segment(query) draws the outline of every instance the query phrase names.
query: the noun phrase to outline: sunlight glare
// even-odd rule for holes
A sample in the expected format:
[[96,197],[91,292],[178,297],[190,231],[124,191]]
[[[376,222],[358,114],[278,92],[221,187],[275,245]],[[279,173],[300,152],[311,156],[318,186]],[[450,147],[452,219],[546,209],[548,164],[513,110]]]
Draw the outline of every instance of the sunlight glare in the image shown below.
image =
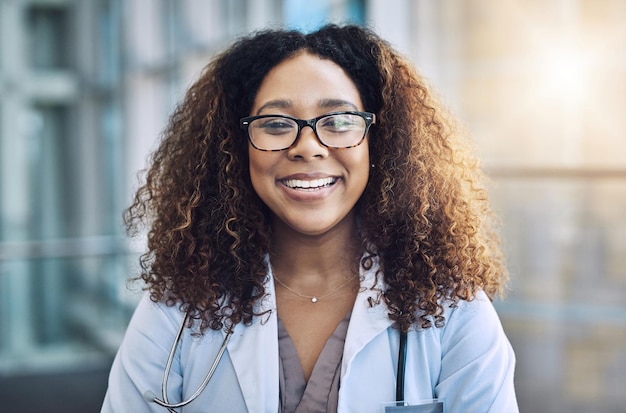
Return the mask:
[[582,51],[569,47],[553,47],[545,53],[540,62],[540,76],[542,79],[542,87],[548,96],[559,100],[580,102],[587,96],[590,80],[590,56]]

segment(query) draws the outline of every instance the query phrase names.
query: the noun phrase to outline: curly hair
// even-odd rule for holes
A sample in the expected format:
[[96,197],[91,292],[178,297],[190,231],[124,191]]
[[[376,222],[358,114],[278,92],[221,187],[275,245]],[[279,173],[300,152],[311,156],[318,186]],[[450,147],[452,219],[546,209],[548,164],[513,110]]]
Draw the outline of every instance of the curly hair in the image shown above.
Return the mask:
[[377,124],[369,133],[370,158],[374,165],[366,188],[357,205],[364,251],[363,267],[370,265],[375,256],[381,264],[377,277],[383,277],[386,287],[381,296],[396,327],[406,332],[413,324],[425,328],[444,325],[444,301],[454,306],[460,299],[472,300],[480,289],[491,298],[502,291],[507,275],[480,167],[464,134],[430,92],[427,84],[410,63],[376,34],[363,27],[329,25],[308,34],[290,30],[267,30],[243,37],[209,63],[172,114],[140,188],[125,215],[126,228],[133,235],[144,225],[148,228],[148,251],[140,258],[141,274],[153,301],[162,301],[190,312],[190,323],[199,321],[201,330],[224,328],[242,322],[248,324],[257,316],[255,304],[266,295],[264,284],[268,272],[266,258],[270,245],[269,211],[252,188],[249,175],[247,138],[239,126],[239,119],[249,115],[256,93],[267,73],[279,63],[303,50],[341,66],[355,83],[366,110],[377,114]]

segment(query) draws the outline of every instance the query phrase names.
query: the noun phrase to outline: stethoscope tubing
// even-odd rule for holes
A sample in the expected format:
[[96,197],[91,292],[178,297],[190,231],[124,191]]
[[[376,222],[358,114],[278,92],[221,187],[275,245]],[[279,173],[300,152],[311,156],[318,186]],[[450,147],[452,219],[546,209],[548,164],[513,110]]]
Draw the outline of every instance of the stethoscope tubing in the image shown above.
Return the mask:
[[400,336],[398,356],[397,378],[396,381],[396,402],[400,402],[404,401],[404,392],[405,370],[407,351],[407,332],[400,331]]
[[181,407],[179,406],[164,406],[166,404],[170,404],[167,395],[167,386],[172,363],[175,355],[176,347],[177,347],[181,337],[188,318],[188,311],[186,311],[184,316],[180,324],[179,328],[175,337],[175,340],[169,354],[164,372],[162,383],[162,387],[161,391],[164,404],[163,404],[159,403],[156,398],[155,401],[159,404],[165,407],[172,408]]
[[179,343],[188,318],[188,312],[185,312],[185,315],[182,320],[176,335],[175,340],[170,351],[163,375],[161,392],[162,394],[162,400],[154,396],[151,401],[163,407],[167,408],[169,412],[176,413],[173,409],[174,409],[186,406],[197,398],[204,390],[210,381],[218,366],[222,358],[233,331],[229,329],[216,356],[212,365],[198,389],[188,398],[178,403],[169,403],[167,395],[167,386],[173,360],[175,355],[176,349]]

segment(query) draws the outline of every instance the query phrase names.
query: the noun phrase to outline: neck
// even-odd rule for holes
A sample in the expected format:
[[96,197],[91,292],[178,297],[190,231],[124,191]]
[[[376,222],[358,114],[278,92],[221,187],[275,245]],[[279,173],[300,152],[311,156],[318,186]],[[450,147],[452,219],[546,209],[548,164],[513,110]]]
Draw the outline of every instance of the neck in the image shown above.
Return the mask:
[[282,281],[290,283],[314,285],[321,282],[325,283],[337,279],[344,279],[358,272],[358,265],[361,243],[354,220],[351,216],[347,221],[340,224],[325,234],[313,236],[302,234],[292,230],[281,223],[276,223],[273,227],[273,233],[272,252],[270,256],[274,272]]

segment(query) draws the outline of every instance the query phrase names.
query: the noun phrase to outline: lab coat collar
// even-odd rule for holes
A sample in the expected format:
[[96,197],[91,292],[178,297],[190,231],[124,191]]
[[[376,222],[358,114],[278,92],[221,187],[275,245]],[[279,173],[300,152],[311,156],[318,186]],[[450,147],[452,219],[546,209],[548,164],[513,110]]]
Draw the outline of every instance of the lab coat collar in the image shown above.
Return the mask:
[[389,334],[389,328],[394,323],[389,319],[387,308],[382,295],[385,290],[382,272],[378,274],[379,267],[376,261],[371,269],[362,271],[361,289],[356,298],[345,342],[341,370],[341,383],[338,410],[342,412],[371,411],[379,408],[375,405],[382,400],[393,401],[394,384],[396,379],[394,366],[397,362],[397,334]]
[[246,326],[241,323],[235,326],[233,334],[228,345],[228,351],[234,367],[249,413],[262,413],[270,411],[278,411],[279,401],[279,364],[277,315],[274,285],[270,271],[265,283],[266,295],[261,301],[255,310],[266,314],[260,317],[255,317],[252,325]]
[[[248,327],[238,323],[228,345],[228,349],[249,413],[277,411],[279,404],[279,358],[277,317],[275,293],[272,271],[268,261],[269,272],[265,282],[266,295],[257,308],[261,312],[269,311],[265,316],[255,318],[253,324]],[[381,297],[384,287],[381,273],[376,277],[379,267],[375,259],[374,264],[368,271],[361,268],[361,287],[354,304],[345,343],[341,374],[342,380],[349,377],[354,359],[363,348],[376,337],[387,330],[393,324],[387,314],[387,309]],[[393,378],[392,372],[388,374],[389,358],[379,357],[381,364],[381,379],[384,383]],[[392,353],[388,340],[383,340],[385,353]],[[371,306],[370,301],[379,303]]]
[[379,268],[378,262],[374,258],[372,267],[367,270],[361,269],[361,288],[356,298],[351,317],[346,339],[344,350],[342,370],[342,376],[348,373],[348,369],[357,353],[375,337],[388,329],[394,323],[389,319],[387,308],[384,302],[382,295],[385,289],[384,285],[382,272],[378,274]]

